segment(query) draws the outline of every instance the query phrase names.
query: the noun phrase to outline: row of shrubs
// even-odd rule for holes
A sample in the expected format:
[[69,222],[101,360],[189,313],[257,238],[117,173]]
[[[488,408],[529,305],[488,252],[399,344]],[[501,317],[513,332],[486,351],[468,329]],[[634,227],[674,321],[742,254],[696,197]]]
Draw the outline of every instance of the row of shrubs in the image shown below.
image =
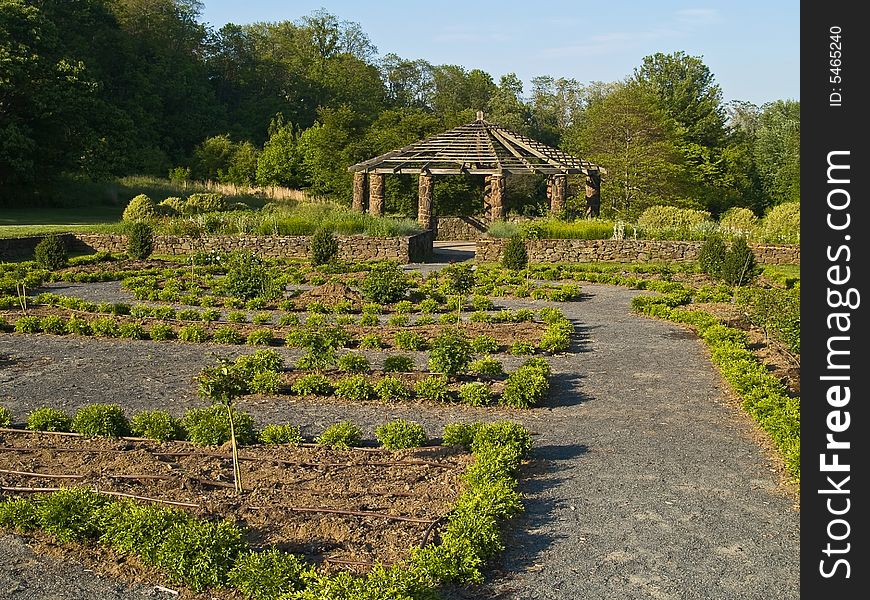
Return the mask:
[[800,478],[800,398],[790,396],[784,384],[769,372],[765,366],[756,358],[749,346],[746,332],[723,325],[713,316],[702,311],[689,310],[664,302],[637,301],[643,297],[636,297],[632,303],[635,309],[649,315],[691,325],[710,348],[713,362],[717,365],[725,379],[741,397],[743,407],[771,437],[783,458],[788,472],[799,482]]
[[646,239],[681,240],[701,240],[712,234],[747,238],[752,241],[775,244],[800,242],[800,203],[784,203],[774,207],[761,218],[748,208],[734,207],[728,210],[715,221],[708,211],[660,205],[649,207],[642,212],[634,223],[596,219],[580,219],[572,221],[557,219],[541,219],[518,223],[495,221],[486,232],[492,237],[505,238],[516,237],[524,239],[618,239],[624,236]]
[[[288,332],[285,338],[278,337],[272,328],[260,328],[244,333],[229,324],[209,329],[196,323],[177,326],[160,322],[152,323],[146,327],[138,321],[106,316],[89,319],[74,315],[66,319],[58,315],[39,316],[33,315],[21,316],[11,323],[0,314],[0,331],[13,331],[26,334],[45,333],[60,335],[68,334],[140,340],[167,341],[176,339],[183,342],[196,343],[213,342],[219,344],[235,345],[304,347],[304,340],[309,330],[323,328],[311,325]],[[491,336],[483,334],[472,338],[469,342],[476,353],[492,353],[504,350],[515,356],[526,356],[535,354],[538,348],[551,353],[568,351],[574,326],[568,320],[548,324],[539,344],[518,340],[505,348]],[[392,334],[392,342],[388,342],[385,337],[375,333],[360,335],[355,341],[351,334],[338,327],[328,327],[340,337],[340,347],[347,347],[354,344],[360,349],[378,350],[391,347],[407,351],[420,351],[436,347],[437,337],[430,339],[415,331],[399,331]],[[279,326],[285,325],[279,321]]]
[[367,575],[357,576],[344,572],[328,576],[294,555],[273,548],[260,550],[248,546],[244,529],[230,520],[206,521],[179,510],[139,504],[129,500],[114,501],[106,496],[81,488],[69,488],[36,498],[9,498],[0,503],[0,527],[25,532],[39,529],[64,542],[97,543],[123,555],[132,555],[163,570],[170,581],[197,591],[227,586],[237,589],[249,600],[369,600],[373,598],[404,599],[430,597],[439,586],[447,582],[468,583],[481,581],[483,564],[503,549],[502,523],[522,510],[521,496],[517,489],[518,468],[531,449],[530,432],[515,422],[455,424],[444,429],[444,442],[466,446],[476,459],[463,476],[465,488],[448,516],[438,544],[413,549],[410,558],[387,568],[377,564]]

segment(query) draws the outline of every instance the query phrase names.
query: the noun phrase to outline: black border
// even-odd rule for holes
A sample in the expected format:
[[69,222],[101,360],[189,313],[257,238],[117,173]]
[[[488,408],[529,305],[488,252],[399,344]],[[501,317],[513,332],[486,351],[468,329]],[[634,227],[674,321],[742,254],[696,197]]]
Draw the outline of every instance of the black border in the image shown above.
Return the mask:
[[[801,593],[806,598],[840,600],[867,598],[870,557],[866,547],[870,542],[865,523],[868,495],[858,488],[867,489],[867,403],[870,339],[867,332],[867,313],[870,308],[870,294],[866,284],[870,227],[867,208],[867,180],[870,176],[870,162],[867,157],[870,111],[866,83],[870,61],[867,45],[870,23],[859,16],[859,2],[803,2],[801,8],[801,264],[801,347]],[[840,451],[839,462],[850,464],[848,488],[851,503],[849,512],[841,517],[849,521],[849,537],[841,542],[832,542],[832,547],[850,542],[850,552],[829,558],[822,552],[829,540],[826,529],[831,519],[825,501],[832,496],[818,492],[831,487],[826,479],[829,474],[840,482],[842,473],[821,473],[820,454],[826,452],[827,416],[830,409],[825,395],[831,382],[819,380],[827,374],[828,336],[849,335],[850,378],[851,402],[840,410],[849,410],[851,421],[847,431],[836,434],[837,439],[851,442],[850,450]],[[853,310],[830,307],[827,298],[828,287],[836,289],[828,280],[828,268],[836,264],[851,267],[851,280],[838,289],[855,288],[861,295],[860,305]],[[851,201],[848,208],[835,214],[840,219],[847,210],[852,221],[848,230],[836,231],[828,227],[828,194],[832,189],[847,187]],[[846,186],[827,183],[828,152],[849,150],[850,182]],[[841,27],[842,59],[840,84],[830,82],[830,27]],[[851,328],[847,334],[828,331],[827,314],[843,310],[850,312]],[[820,560],[824,559],[828,569],[839,556],[848,560],[851,568],[849,579],[842,564],[832,578],[820,575]],[[828,259],[828,247],[834,252],[842,243],[850,246],[852,260],[845,262],[845,251],[837,262]],[[830,93],[838,90],[842,95],[842,106],[830,106]],[[845,531],[845,526],[838,523],[833,532]],[[845,495],[837,495],[835,502],[843,502]]]

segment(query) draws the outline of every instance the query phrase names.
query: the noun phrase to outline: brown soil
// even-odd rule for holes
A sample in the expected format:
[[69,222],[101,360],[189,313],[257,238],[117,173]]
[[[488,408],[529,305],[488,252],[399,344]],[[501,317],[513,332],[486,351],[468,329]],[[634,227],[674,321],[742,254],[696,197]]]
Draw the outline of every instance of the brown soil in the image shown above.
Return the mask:
[[331,282],[313,288],[302,293],[295,301],[295,305],[298,310],[304,310],[312,302],[320,302],[328,306],[333,306],[338,303],[344,301],[349,301],[354,309],[359,309],[363,303],[363,297],[344,283],[336,282]]
[[800,356],[792,354],[785,345],[778,341],[767,336],[763,329],[750,323],[739,306],[729,303],[697,303],[685,307],[694,310],[701,310],[709,313],[716,317],[726,325],[745,331],[749,338],[750,347],[760,362],[764,364],[774,376],[780,379],[790,392],[796,395],[800,395]]
[[[395,452],[355,449],[341,451],[316,447],[251,446],[240,449],[241,467],[245,492],[239,497],[232,486],[232,464],[229,447],[197,447],[187,443],[128,439],[87,439],[76,436],[5,430],[0,431],[0,497],[29,493],[8,488],[47,488],[83,486],[117,494],[128,494],[166,503],[179,503],[180,508],[206,518],[231,518],[247,528],[249,543],[255,547],[276,547],[300,554],[328,569],[363,569],[375,561],[391,563],[404,559],[412,547],[420,545],[430,524],[448,513],[462,489],[459,477],[471,460],[470,455],[455,448],[438,446]],[[342,511],[363,512],[343,515]]]

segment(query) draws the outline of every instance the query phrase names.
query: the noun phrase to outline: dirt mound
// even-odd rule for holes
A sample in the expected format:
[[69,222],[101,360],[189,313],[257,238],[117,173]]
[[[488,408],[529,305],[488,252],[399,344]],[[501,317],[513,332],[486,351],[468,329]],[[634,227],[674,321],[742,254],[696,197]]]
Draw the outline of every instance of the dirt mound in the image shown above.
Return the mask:
[[343,301],[349,301],[353,307],[357,308],[361,306],[363,302],[362,296],[343,283],[339,282],[329,282],[304,292],[297,297],[296,302],[297,307],[302,308],[315,301],[331,306]]

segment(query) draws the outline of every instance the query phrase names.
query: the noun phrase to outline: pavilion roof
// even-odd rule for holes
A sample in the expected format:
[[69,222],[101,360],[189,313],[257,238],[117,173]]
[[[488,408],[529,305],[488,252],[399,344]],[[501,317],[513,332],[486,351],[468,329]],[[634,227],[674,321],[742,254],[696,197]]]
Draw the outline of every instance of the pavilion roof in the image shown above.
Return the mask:
[[467,174],[490,175],[519,174],[587,174],[591,172],[606,173],[605,169],[588,161],[577,158],[561,150],[547,145],[484,120],[482,113],[478,112],[476,120],[371,159],[353,165],[347,169],[352,172],[414,174]]

